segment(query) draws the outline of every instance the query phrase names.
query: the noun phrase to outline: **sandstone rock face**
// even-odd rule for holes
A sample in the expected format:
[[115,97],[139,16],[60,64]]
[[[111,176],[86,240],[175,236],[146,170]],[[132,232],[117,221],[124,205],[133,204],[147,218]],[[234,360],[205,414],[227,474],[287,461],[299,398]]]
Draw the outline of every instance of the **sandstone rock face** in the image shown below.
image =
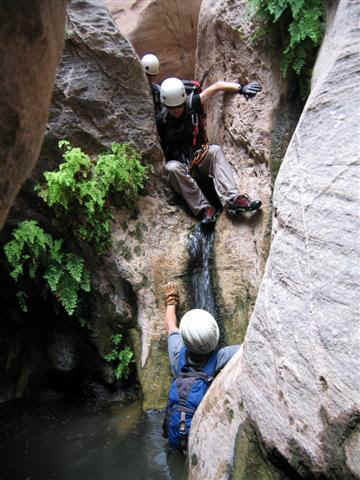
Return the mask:
[[153,53],[158,56],[161,66],[159,81],[170,76],[176,76],[182,78],[194,78],[194,66],[198,15],[201,2],[200,0],[194,0],[190,2],[182,2],[178,0],[106,0],[107,4],[115,19],[121,33],[128,38],[141,58],[146,53]]
[[20,0],[16,2],[6,1],[0,5],[0,15],[2,19],[0,30],[0,50],[2,61],[2,73],[0,83],[0,155],[1,159],[0,178],[0,228],[2,227],[11,206],[21,186],[29,175],[38,158],[46,125],[56,69],[63,48],[66,0],[36,0],[32,2]]
[[66,29],[66,40],[63,58],[57,76],[49,120],[49,132],[46,139],[48,144],[54,139],[68,138],[75,144],[81,145],[88,150],[95,152],[110,146],[113,142],[135,142],[142,152],[151,155],[159,149],[156,143],[152,100],[146,80],[132,46],[118,31],[102,0],[84,1],[74,0],[68,10],[68,21]]
[[[130,43],[119,33],[101,0],[73,0],[68,11],[67,39],[62,63],[58,72],[46,139],[41,159],[32,179],[39,179],[42,171],[57,167],[59,159],[55,149],[57,141],[64,138],[92,155],[115,142],[132,141],[142,154],[146,163],[153,165],[154,171],[145,193],[137,202],[137,212],[131,213],[120,208],[116,210],[113,234],[113,249],[105,259],[97,260],[88,253],[94,275],[89,324],[97,334],[95,341],[101,356],[111,349],[111,335],[116,332],[119,324],[129,329],[136,352],[139,375],[144,395],[144,408],[159,408],[165,405],[170,377],[168,364],[162,286],[169,280],[178,280],[181,293],[181,304],[178,312],[179,316],[192,305],[189,271],[188,237],[196,221],[182,203],[169,201],[170,192],[161,169],[161,153],[156,134],[153,105],[149,87],[138,58]],[[217,297],[220,313],[219,320],[225,324],[225,339],[233,344],[243,340],[263,272],[270,234],[271,157],[283,147],[275,139],[279,113],[283,112],[281,97],[286,91],[269,59],[258,54],[252,48],[250,57],[241,66],[242,77],[261,80],[265,92],[248,104],[243,97],[218,95],[208,108],[210,139],[224,146],[225,153],[233,167],[240,191],[262,199],[263,211],[251,218],[244,217],[236,221],[231,220],[223,213],[218,220],[215,231],[215,254]],[[240,74],[240,67],[236,66],[240,49],[247,51],[243,44],[245,36],[238,29],[237,18],[243,18],[247,2],[238,2],[230,7],[223,3],[203,11],[200,33],[208,37],[209,51],[204,37],[199,37],[199,74],[207,84],[218,79],[235,80]],[[283,125],[285,133],[291,129],[290,114],[285,110]],[[253,28],[248,20],[245,24],[247,34]],[[226,62],[219,62],[220,57],[226,58]],[[212,43],[214,36],[218,43]]]
[[[146,161],[153,164],[155,171],[148,186],[146,195],[140,198],[135,215],[120,209],[116,212],[113,236],[114,246],[108,257],[100,262],[93,260],[95,273],[92,317],[89,321],[99,334],[97,344],[102,354],[109,350],[111,337],[118,323],[127,323],[136,349],[139,375],[144,395],[144,408],[164,407],[166,401],[169,379],[162,286],[167,280],[176,279],[179,283],[182,299],[178,316],[192,305],[189,283],[187,240],[195,221],[179,203],[171,204],[161,166],[160,150],[156,135],[152,101],[147,82],[138,59],[130,44],[116,29],[107,11],[99,0],[73,1],[68,13],[67,37],[63,62],[58,74],[44,153],[48,167],[48,153],[59,138],[67,138],[91,153],[102,149],[115,141],[132,140]],[[219,96],[209,107],[209,128],[212,140],[224,145],[225,152],[234,169],[240,191],[262,199],[264,206],[262,212],[254,217],[230,221],[223,212],[217,223],[215,237],[215,256],[218,302],[228,341],[235,343],[243,340],[263,271],[269,239],[271,180],[270,158],[274,142],[272,135],[277,112],[280,108],[280,93],[285,90],[266,58],[262,59],[252,50],[252,62],[260,62],[258,70],[243,61],[243,74],[260,80],[266,93],[247,104],[244,97]],[[243,39],[234,26],[237,17],[242,14],[245,3],[239,3],[228,18],[227,8],[214,11],[212,21],[204,13],[201,33],[211,39],[218,34],[220,55],[229,57],[228,65],[233,66]],[[212,51],[204,49],[205,40],[199,40],[199,76],[205,76],[214,60]],[[225,78],[231,80],[239,76],[221,63],[208,77],[207,81]],[[224,38],[230,38],[234,45],[230,46],[219,37],[216,25]],[[267,97],[270,91],[275,98],[275,107]],[[212,23],[214,31],[203,31]],[[45,168],[45,159],[36,172]],[[132,292],[129,298],[123,291]],[[211,42],[209,48],[216,49]]]
[[[358,329],[359,268],[360,246],[358,241],[359,223],[359,143],[358,138],[360,87],[359,79],[360,47],[359,25],[360,4],[352,0],[342,0],[332,3],[326,36],[316,66],[312,90],[277,177],[274,194],[274,219],[271,248],[264,276],[241,354],[237,355],[214,384],[196,417],[190,443],[191,479],[228,479],[230,471],[235,478],[251,478],[244,474],[248,464],[245,448],[241,448],[240,441],[243,437],[250,441],[243,423],[248,421],[262,444],[264,461],[272,460],[285,467],[289,478],[308,478],[351,479],[360,478],[358,465],[359,443],[359,355],[360,339]],[[251,479],[263,478],[261,470],[254,469]],[[266,478],[278,478],[270,466]],[[225,446],[219,454],[219,438]]]
[[250,218],[243,217],[233,221],[222,215],[216,226],[215,255],[218,303],[227,330],[227,340],[236,343],[243,340],[249,318],[255,302],[258,287],[262,277],[270,240],[272,180],[272,171],[284,152],[297,117],[297,110],[287,103],[287,85],[280,79],[278,67],[271,57],[255,48],[250,39],[256,29],[249,16],[248,1],[224,1],[218,2],[205,0],[202,4],[199,19],[196,71],[196,78],[203,82],[204,88],[218,80],[247,82],[259,81],[264,90],[249,102],[241,95],[221,94],[214,96],[207,110],[207,123],[210,142],[217,143],[223,147],[227,159],[234,168],[239,192],[249,194],[251,198],[259,198],[263,203],[262,211]]
[[178,206],[170,205],[166,199],[169,191],[162,175],[162,156],[156,133],[153,104],[149,86],[138,58],[131,45],[118,31],[108,11],[101,0],[73,0],[68,9],[67,35],[63,59],[57,75],[53,101],[49,118],[49,127],[40,162],[33,176],[34,181],[39,179],[43,171],[56,167],[59,161],[59,154],[55,152],[58,140],[65,138],[91,155],[103,150],[114,142],[132,142],[143,155],[144,162],[153,165],[154,171],[144,196],[139,199],[136,212],[131,213],[120,208],[116,211],[113,236],[113,249],[106,258],[97,259],[88,252],[89,259],[93,273],[93,292],[88,323],[97,334],[95,341],[101,356],[111,350],[111,335],[116,333],[119,325],[129,329],[136,351],[139,375],[143,390],[145,407],[164,406],[169,380],[162,286],[168,279],[179,277],[183,300],[180,312],[189,306],[185,290],[185,274],[187,267],[186,239],[194,220]]

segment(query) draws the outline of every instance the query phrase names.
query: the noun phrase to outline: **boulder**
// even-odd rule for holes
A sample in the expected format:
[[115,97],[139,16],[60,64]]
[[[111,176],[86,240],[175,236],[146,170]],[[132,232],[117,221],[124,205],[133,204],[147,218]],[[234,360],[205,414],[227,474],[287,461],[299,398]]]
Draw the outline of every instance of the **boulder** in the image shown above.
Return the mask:
[[1,158],[0,179],[0,228],[2,227],[17,194],[23,183],[29,176],[38,158],[44,135],[55,77],[55,71],[63,50],[66,0],[35,0],[31,2],[20,0],[16,2],[8,0],[1,2],[0,11],[1,22],[0,33],[0,50],[2,61],[2,73],[0,83],[0,154]]
[[[274,208],[271,247],[264,274],[241,354],[236,355],[214,384],[195,418],[190,441],[191,479],[226,479],[231,471],[235,478],[277,478],[279,471],[272,473],[275,464],[290,478],[359,479],[360,475],[358,464],[360,417],[359,351],[358,316],[360,244],[357,240],[359,229],[359,154],[357,130],[359,125],[360,77],[359,29],[360,4],[352,0],[342,0],[328,4],[329,20],[325,37],[316,65],[311,92],[276,179],[273,204]],[[254,431],[261,447],[263,461],[271,463],[266,474],[257,469],[248,477],[242,475],[248,462],[243,442],[245,432],[246,443],[250,443]],[[250,434],[246,434],[243,421],[248,421],[252,427]],[[224,439],[225,446],[219,456],[219,439]]]
[[146,78],[134,51],[128,41],[120,34],[102,0],[74,0],[68,9],[64,54],[57,74],[46,139],[46,147],[56,147],[58,139],[66,138],[73,143],[81,146],[91,153],[102,151],[115,142],[134,142],[142,154],[159,158],[159,147],[157,143],[152,100]]
[[108,6],[114,17],[120,31],[132,44],[140,57],[149,52],[156,54],[160,61],[160,72],[159,81],[170,76],[175,76],[181,78],[194,78],[196,40],[198,16],[201,0],[194,0],[190,2],[181,2],[177,0],[125,0],[106,0]]

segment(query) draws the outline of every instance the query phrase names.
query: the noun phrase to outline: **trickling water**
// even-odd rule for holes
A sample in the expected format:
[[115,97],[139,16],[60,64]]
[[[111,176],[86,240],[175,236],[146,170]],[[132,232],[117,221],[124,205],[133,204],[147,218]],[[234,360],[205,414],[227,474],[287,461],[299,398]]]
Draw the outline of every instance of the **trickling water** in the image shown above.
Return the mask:
[[188,243],[188,249],[190,256],[190,273],[192,289],[192,308],[198,308],[206,310],[216,318],[216,308],[214,290],[212,280],[211,271],[213,260],[213,255],[214,229],[205,228],[199,223],[194,229],[189,236]]

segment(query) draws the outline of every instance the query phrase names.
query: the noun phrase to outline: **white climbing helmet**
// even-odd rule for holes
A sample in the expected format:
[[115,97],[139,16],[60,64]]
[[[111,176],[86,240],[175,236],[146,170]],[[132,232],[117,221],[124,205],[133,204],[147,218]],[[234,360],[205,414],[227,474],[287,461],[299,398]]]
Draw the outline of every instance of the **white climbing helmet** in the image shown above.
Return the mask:
[[160,64],[158,58],[153,54],[147,54],[142,57],[141,62],[144,69],[147,74],[151,75],[155,75],[159,74]]
[[207,354],[216,349],[219,339],[219,328],[213,316],[208,312],[202,309],[193,309],[185,313],[180,322],[179,326],[181,335],[185,345],[191,352],[199,354]]
[[186,100],[186,94],[184,85],[182,81],[176,78],[168,78],[162,82],[161,87],[160,94],[161,102],[165,104],[166,106],[171,107],[175,107],[180,106],[184,104]]

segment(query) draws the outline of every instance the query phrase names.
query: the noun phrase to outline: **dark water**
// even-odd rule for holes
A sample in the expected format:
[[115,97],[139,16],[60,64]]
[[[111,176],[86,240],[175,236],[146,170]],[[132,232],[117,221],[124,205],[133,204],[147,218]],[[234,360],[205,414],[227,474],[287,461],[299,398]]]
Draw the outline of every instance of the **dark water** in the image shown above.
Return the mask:
[[1,431],[0,436],[0,480],[7,480],[165,480],[186,480],[184,459],[180,454],[168,450],[166,440],[161,437],[163,414],[158,412],[142,413],[140,404],[137,403],[127,407],[114,405],[98,410],[90,409],[63,402],[54,401],[46,404],[39,404],[20,401],[14,401],[0,406]]
[[[38,403],[20,400],[0,404],[0,480],[156,480],[186,480],[187,476],[184,457],[168,448],[166,439],[162,438],[162,428],[163,414],[159,412],[142,412],[140,402],[126,407],[115,404],[102,408],[74,404],[74,402],[56,401],[45,403]],[[199,225],[190,234],[188,244],[190,259],[189,271],[193,298],[193,308],[202,308],[217,317],[214,291],[211,277],[214,231]]]
[[192,289],[192,308],[198,308],[206,310],[216,318],[216,311],[215,298],[211,273],[213,257],[214,229],[206,228],[199,223],[189,235],[188,244],[188,249],[190,257],[190,263],[189,267]]

